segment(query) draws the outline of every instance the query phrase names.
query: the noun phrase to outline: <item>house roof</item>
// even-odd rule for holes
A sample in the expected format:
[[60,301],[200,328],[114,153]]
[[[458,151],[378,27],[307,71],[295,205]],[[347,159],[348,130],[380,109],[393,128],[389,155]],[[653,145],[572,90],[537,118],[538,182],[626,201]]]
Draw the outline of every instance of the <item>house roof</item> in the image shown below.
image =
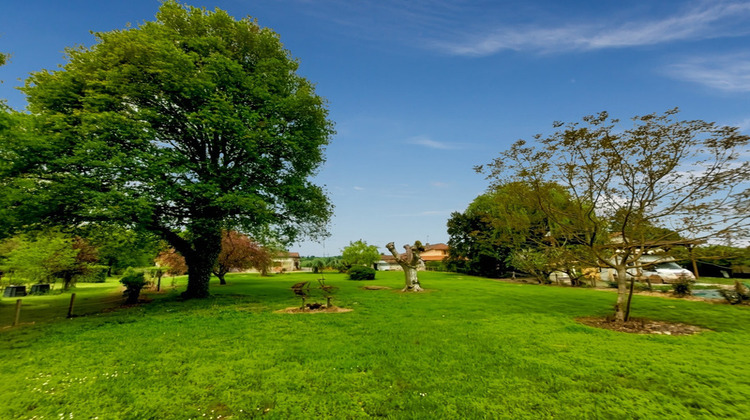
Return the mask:
[[391,255],[389,255],[381,254],[381,260],[387,263],[391,263],[396,264],[396,258]]
[[441,243],[437,243],[439,244],[429,244],[425,245],[425,250],[442,250],[447,251],[449,250],[449,246],[447,244]]
[[300,254],[297,252],[279,252],[278,254],[277,252],[276,258],[295,258],[299,259],[300,258]]

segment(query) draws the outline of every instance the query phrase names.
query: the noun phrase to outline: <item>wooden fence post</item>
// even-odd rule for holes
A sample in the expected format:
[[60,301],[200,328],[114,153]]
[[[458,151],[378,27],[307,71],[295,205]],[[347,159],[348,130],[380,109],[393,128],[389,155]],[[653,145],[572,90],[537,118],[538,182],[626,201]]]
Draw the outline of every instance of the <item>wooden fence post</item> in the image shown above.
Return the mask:
[[22,305],[22,299],[17,299],[15,311],[15,315],[13,325],[13,327],[15,327],[19,324],[21,307]]
[[73,315],[74,302],[75,300],[76,294],[74,293],[72,293],[68,311],[67,318],[71,318]]

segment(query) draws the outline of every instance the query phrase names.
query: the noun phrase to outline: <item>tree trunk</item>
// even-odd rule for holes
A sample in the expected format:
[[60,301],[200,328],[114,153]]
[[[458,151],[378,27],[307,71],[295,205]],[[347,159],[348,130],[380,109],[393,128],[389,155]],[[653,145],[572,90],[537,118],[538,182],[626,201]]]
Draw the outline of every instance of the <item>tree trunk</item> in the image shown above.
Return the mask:
[[219,284],[222,285],[226,285],[225,275],[227,274],[229,270],[226,270],[222,268],[218,268],[213,270],[213,274],[218,278],[220,282]]
[[624,321],[627,322],[630,318],[630,312],[633,294],[634,289],[635,277],[631,277],[626,307]]
[[186,262],[188,266],[188,283],[186,291],[181,295],[185,298],[205,298],[209,296],[209,284],[212,273],[213,262],[202,256],[191,258],[186,258]]
[[625,322],[626,303],[628,291],[627,282],[627,271],[625,266],[619,266],[616,268],[617,272],[617,277],[618,289],[614,315],[616,323],[621,323]]
[[194,238],[191,244],[191,252],[184,256],[188,267],[188,281],[187,290],[181,295],[185,298],[205,298],[209,296],[209,282],[217,259],[221,250],[221,227],[218,225],[214,226],[213,221],[209,220],[202,223],[198,226],[191,228],[191,233]]
[[405,286],[403,291],[410,291],[417,292],[423,290],[419,282],[416,268],[406,266],[404,267],[405,279]]
[[419,249],[415,249],[420,242],[415,242],[415,247],[408,245],[404,245],[406,252],[403,258],[396,251],[393,242],[387,244],[386,247],[392,254],[397,262],[403,269],[405,276],[405,286],[402,291],[418,292],[423,290],[419,282],[417,270],[420,261],[419,254]]
[[696,281],[700,279],[696,260],[694,256],[693,250],[693,246],[692,245],[687,247],[691,261],[693,269],[693,273],[695,277]]

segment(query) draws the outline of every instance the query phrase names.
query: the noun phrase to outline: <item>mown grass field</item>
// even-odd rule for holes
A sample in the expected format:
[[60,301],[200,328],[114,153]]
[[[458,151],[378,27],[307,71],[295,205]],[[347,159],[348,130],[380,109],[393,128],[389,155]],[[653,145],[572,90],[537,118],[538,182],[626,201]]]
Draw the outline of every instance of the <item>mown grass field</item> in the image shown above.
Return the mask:
[[[175,299],[180,287],[138,307],[0,330],[0,419],[75,419],[362,418],[374,417],[415,419],[436,418],[581,419],[750,418],[750,308],[641,296],[634,297],[634,316],[689,323],[712,329],[695,336],[631,335],[579,325],[575,317],[608,315],[615,298],[613,292],[507,283],[453,274],[427,272],[419,274],[427,293],[399,294],[403,273],[379,273],[376,281],[352,282],[337,274],[326,274],[327,282],[340,288],[334,303],[354,311],[334,314],[280,314],[273,311],[300,304],[288,288],[295,282],[316,279],[318,274],[290,274],[264,278],[254,275],[230,275],[228,286],[212,285],[212,299],[182,302]],[[118,285],[108,282],[91,296],[110,300]],[[15,300],[3,299],[0,308],[3,326]],[[362,290],[363,285],[390,286],[393,290]],[[39,318],[46,311],[37,307]]]

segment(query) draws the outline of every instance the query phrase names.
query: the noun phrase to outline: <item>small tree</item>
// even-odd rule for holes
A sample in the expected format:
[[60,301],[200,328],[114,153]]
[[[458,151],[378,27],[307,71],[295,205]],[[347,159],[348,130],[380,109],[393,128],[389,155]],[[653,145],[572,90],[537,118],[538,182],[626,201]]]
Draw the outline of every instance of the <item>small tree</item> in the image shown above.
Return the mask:
[[96,250],[80,237],[72,237],[56,231],[49,231],[20,235],[15,237],[6,242],[7,253],[5,257],[4,267],[13,274],[14,279],[23,280],[30,282],[52,282],[56,279],[61,279],[66,290],[74,284],[76,277],[88,273],[90,266],[98,261]]
[[222,235],[222,248],[213,270],[213,272],[220,280],[220,285],[226,285],[225,275],[232,270],[243,270],[253,267],[253,263],[257,260],[256,254],[261,252],[260,245],[253,241],[247,236],[235,231],[224,231]]
[[319,273],[323,271],[323,270],[326,266],[326,261],[322,258],[315,258],[315,259],[308,261],[305,262],[305,266],[313,269],[313,273]]
[[160,266],[165,268],[167,274],[173,277],[179,275],[184,275],[188,269],[185,260],[174,248],[170,248],[170,249],[160,252],[156,258],[155,263]]
[[260,272],[261,276],[267,276],[274,262],[273,258],[276,252],[274,249],[263,246],[258,246],[253,248],[250,257],[250,265]]
[[[678,121],[676,108],[665,113],[634,117],[632,128],[618,128],[619,120],[610,119],[606,112],[583,118],[583,124],[554,123],[559,130],[548,136],[536,135],[536,146],[520,140],[486,167],[476,167],[496,184],[519,181],[529,186],[534,197],[540,200],[540,209],[557,229],[547,246],[560,248],[561,241],[574,245],[578,261],[584,266],[609,267],[617,272],[618,292],[615,307],[615,320],[622,323],[628,319],[630,296],[627,284],[629,268],[641,269],[640,256],[651,250],[694,244],[701,240],[745,233],[748,227],[750,200],[750,164],[747,160],[750,137],[740,134],[739,129],[702,121]],[[551,183],[562,185],[571,196],[572,205],[561,208],[552,205],[543,190]]]
[[344,247],[342,251],[342,260],[347,264],[351,266],[358,265],[370,267],[380,259],[380,253],[377,247],[373,245],[369,245],[361,239],[353,242],[350,242],[348,246]]
[[120,281],[125,287],[123,294],[127,298],[125,304],[137,304],[139,296],[142,289],[146,285],[145,277],[143,272],[134,270],[133,268],[129,267],[124,273]]

